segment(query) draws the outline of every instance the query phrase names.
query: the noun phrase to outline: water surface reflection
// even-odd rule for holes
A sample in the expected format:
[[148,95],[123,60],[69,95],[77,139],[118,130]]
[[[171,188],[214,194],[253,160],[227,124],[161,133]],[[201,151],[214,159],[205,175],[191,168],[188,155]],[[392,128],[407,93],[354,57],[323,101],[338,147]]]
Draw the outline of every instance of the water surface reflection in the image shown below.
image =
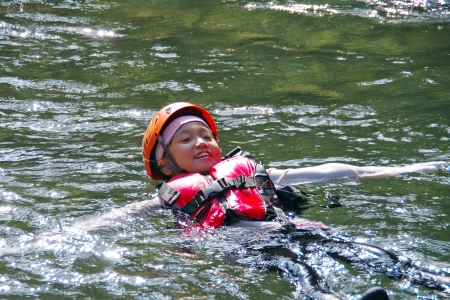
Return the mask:
[[[145,178],[140,153],[142,135],[152,115],[161,107],[173,101],[188,100],[206,107],[217,121],[222,152],[227,152],[239,144],[270,167],[303,167],[331,161],[371,165],[397,165],[430,160],[449,160],[448,87],[448,2],[335,2],[199,1],[195,2],[177,1],[71,1],[52,1],[3,1],[0,5],[0,250],[0,293],[5,297],[128,298],[268,298],[290,299],[296,296],[292,286],[276,274],[235,264],[227,252],[242,250],[237,242],[254,235],[242,228],[228,228],[203,236],[183,236],[160,210],[145,208],[158,183]],[[322,207],[327,201],[321,196],[301,215],[310,220],[322,222],[358,241],[383,247],[418,264],[448,273],[448,252],[449,176],[444,171],[433,175],[413,175],[383,180],[326,184],[304,188],[319,194],[340,193],[345,206],[331,210]],[[375,274],[356,273],[345,264],[334,260],[311,257],[334,290],[346,299],[353,299],[368,287],[380,283],[400,299],[423,297],[437,299],[446,297],[405,281],[397,282]]]

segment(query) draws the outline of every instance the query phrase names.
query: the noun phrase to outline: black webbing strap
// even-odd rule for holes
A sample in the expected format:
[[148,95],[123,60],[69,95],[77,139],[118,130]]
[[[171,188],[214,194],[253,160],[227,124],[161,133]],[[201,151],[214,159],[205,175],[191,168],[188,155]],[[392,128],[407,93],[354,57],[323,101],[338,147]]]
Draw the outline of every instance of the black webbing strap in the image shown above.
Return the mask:
[[166,183],[164,183],[159,187],[158,192],[158,196],[168,204],[171,205],[180,195],[181,194]]
[[[223,178],[212,181],[210,185],[203,189],[197,192],[197,194],[183,207],[180,209],[185,213],[191,215],[202,205],[211,198],[216,196],[230,189],[235,188],[242,188],[255,187],[255,182],[253,178],[249,177],[244,177],[246,176],[242,174],[234,179],[225,179]],[[161,185],[158,193],[160,198],[162,198],[167,204],[172,205],[177,198],[179,197],[180,193],[165,183]]]
[[207,187],[201,190],[194,196],[192,200],[187,203],[181,210],[186,213],[190,215],[194,213],[203,203],[216,196],[230,189],[235,188],[241,188],[254,187],[255,185],[253,178],[248,178],[242,174],[234,179],[226,179],[222,178],[214,181]]
[[[255,185],[264,201],[268,212],[272,209],[280,223],[286,226],[291,224],[291,222],[284,212],[281,208],[281,203],[276,194],[274,185],[269,176],[265,168],[262,164],[256,164],[255,169],[255,178],[257,183]],[[270,217],[269,215],[266,217]]]

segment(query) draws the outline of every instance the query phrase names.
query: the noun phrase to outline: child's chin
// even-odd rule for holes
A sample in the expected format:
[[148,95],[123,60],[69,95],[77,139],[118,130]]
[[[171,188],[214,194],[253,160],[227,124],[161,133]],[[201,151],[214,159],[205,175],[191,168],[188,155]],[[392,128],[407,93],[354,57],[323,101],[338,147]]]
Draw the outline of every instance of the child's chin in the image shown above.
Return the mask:
[[211,169],[212,169],[213,165],[207,164],[201,164],[200,166],[200,163],[197,167],[196,165],[195,172],[192,173],[202,173],[200,174],[210,173]]

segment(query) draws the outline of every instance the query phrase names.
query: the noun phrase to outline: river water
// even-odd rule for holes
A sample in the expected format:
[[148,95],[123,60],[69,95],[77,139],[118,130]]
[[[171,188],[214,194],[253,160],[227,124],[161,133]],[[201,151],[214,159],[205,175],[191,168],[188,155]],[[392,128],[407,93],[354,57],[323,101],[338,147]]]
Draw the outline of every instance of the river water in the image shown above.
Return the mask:
[[[323,0],[264,2],[235,1],[47,0],[2,1],[0,5],[0,297],[4,299],[33,298],[48,299],[290,299],[301,296],[278,274],[233,263],[225,251],[231,237],[255,234],[228,228],[207,235],[187,236],[180,233],[160,211],[137,209],[154,197],[156,184],[145,176],[140,150],[143,133],[153,114],[163,106],[182,99],[210,109],[218,125],[220,144],[224,153],[240,145],[270,167],[282,168],[311,166],[327,162],[341,162],[360,165],[397,165],[436,160],[450,161],[450,67],[450,11],[447,1],[387,1]],[[434,174],[411,174],[394,178],[307,186],[303,188],[323,196],[327,191],[341,196],[343,207],[327,209],[325,197],[317,196],[302,216],[310,220],[320,221],[358,240],[387,249],[417,265],[450,275],[449,230],[450,199],[448,171]],[[344,299],[356,299],[366,288],[379,284],[387,288],[393,299],[443,299],[448,295],[419,286],[372,273],[356,271],[342,261],[312,262],[334,291]]]

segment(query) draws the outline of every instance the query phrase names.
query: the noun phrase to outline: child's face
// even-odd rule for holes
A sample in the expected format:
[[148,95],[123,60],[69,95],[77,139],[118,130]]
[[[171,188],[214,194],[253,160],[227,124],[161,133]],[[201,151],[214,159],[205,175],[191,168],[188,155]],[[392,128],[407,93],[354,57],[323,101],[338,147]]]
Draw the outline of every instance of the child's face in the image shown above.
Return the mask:
[[179,167],[189,173],[209,173],[212,167],[221,161],[221,156],[219,147],[210,129],[200,122],[191,122],[181,126],[173,137],[169,147],[169,149]]

